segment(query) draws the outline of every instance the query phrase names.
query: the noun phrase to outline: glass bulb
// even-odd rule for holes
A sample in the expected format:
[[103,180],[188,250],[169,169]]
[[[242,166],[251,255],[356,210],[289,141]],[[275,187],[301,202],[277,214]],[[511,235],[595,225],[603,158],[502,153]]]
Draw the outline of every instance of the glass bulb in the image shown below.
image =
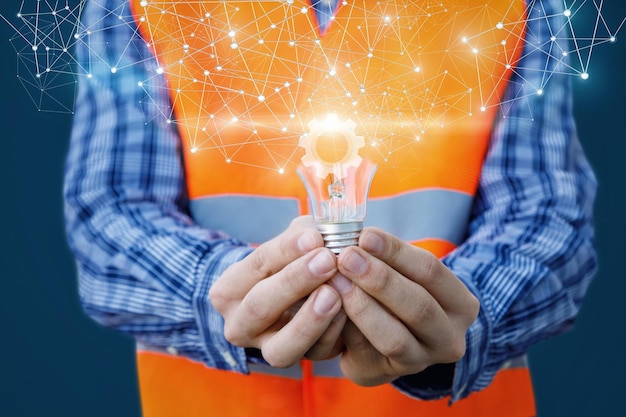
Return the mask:
[[299,146],[305,148],[305,154],[297,171],[304,183],[308,194],[311,212],[324,239],[325,245],[337,254],[345,247],[357,244],[366,214],[367,198],[372,178],[376,170],[376,165],[367,159],[362,158],[357,152],[364,146],[364,137],[357,136],[354,131],[355,123],[350,120],[341,122],[336,115],[332,114],[323,122],[315,120],[308,124],[310,131],[301,138]]

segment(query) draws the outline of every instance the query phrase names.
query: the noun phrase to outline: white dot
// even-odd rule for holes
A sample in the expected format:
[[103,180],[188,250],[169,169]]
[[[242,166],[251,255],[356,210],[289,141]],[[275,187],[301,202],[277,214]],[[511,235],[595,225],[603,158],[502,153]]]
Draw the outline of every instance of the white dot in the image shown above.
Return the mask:
[[589,78],[589,74],[585,72],[581,74],[581,78],[584,80],[587,80]]
[[278,170],[279,174],[284,174],[284,168],[281,168]]
[[537,95],[543,95],[544,92],[543,89],[538,89],[537,91]]
[[115,73],[117,72],[117,68],[115,67],[111,67],[110,71],[112,72],[110,73]]
[[564,9],[563,15],[566,17],[570,17],[571,15],[571,11],[570,9],[566,9],[565,11]]
[[502,22],[498,22],[496,25],[496,28],[499,29],[503,29],[504,26]]
[[191,153],[195,153],[197,152],[197,148],[195,147],[191,148],[190,151]]
[[257,97],[259,102],[263,102],[265,100],[265,96],[264,95],[260,95]]
[[158,67],[156,70],[157,74],[163,74],[164,72],[163,68],[162,67]]

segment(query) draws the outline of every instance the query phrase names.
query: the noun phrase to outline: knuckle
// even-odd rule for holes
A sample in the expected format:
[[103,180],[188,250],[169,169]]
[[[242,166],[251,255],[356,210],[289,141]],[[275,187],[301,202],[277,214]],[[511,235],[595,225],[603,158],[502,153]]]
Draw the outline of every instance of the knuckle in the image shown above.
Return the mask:
[[386,246],[389,248],[388,251],[387,257],[390,261],[390,263],[395,264],[400,255],[402,251],[404,242],[403,243],[400,239],[393,238],[391,239],[390,240],[390,244]]
[[440,270],[442,264],[440,260],[434,255],[430,253],[427,253],[423,260],[423,275],[422,279],[425,285],[430,285],[435,284],[437,280],[441,277]]
[[239,330],[229,322],[225,322],[224,327],[224,331],[223,329],[225,339],[230,343],[236,346],[243,347],[245,342],[244,338]]
[[437,314],[437,307],[434,301],[427,301],[421,302],[416,306],[415,317],[416,322],[427,323],[432,322],[436,318]]
[[481,308],[480,302],[477,297],[476,298],[471,292],[468,298],[468,306],[467,308],[469,320],[469,324],[473,323],[476,319],[477,318],[480,311],[480,306]]
[[245,259],[250,259],[251,265],[254,271],[258,271],[262,276],[269,276],[274,273],[273,269],[270,267],[271,263],[268,255],[264,247],[262,246],[253,251],[251,255]]
[[380,294],[387,288],[390,283],[391,277],[391,270],[386,268],[378,268],[374,267],[371,274],[371,278],[361,284],[363,285],[367,285],[367,290],[372,294]]
[[243,306],[245,310],[245,317],[247,317],[248,322],[266,322],[271,319],[271,306],[264,302],[252,297],[244,299]]
[[443,358],[443,362],[447,363],[451,363],[456,362],[462,359],[465,354],[466,348],[466,343],[464,337],[459,337],[451,343],[446,350],[445,358]]
[[267,361],[269,365],[275,368],[286,368],[293,365],[293,361],[285,355],[282,354],[275,349],[271,348],[263,348],[262,351],[263,358]]
[[395,338],[387,341],[381,348],[381,354],[383,355],[393,362],[403,362],[409,349],[409,344],[406,339],[400,338]]

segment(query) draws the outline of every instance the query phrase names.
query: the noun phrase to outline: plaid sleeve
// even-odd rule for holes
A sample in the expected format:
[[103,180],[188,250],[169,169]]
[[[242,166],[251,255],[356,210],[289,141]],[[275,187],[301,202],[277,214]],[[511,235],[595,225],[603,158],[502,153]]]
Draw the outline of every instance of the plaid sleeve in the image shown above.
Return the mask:
[[[140,343],[186,356],[209,366],[247,372],[245,353],[224,340],[221,316],[212,308],[208,298],[208,288],[227,266],[247,255],[251,248],[219,232],[199,228],[188,216],[179,138],[176,131],[159,112],[168,111],[169,101],[163,78],[156,74],[157,66],[148,48],[138,35],[126,2],[119,0],[87,1],[77,35],[77,58],[85,75],[80,79],[70,148],[66,165],[64,192],[67,237],[78,266],[80,297],[85,311],[99,323],[131,335]],[[140,82],[147,79],[151,80],[148,87]]]
[[[565,74],[563,53],[568,47],[551,40],[554,30],[562,27],[563,5],[558,1],[529,1],[529,19],[526,35],[527,44],[501,106],[501,114],[494,128],[489,151],[485,160],[467,240],[443,261],[471,290],[482,302],[479,316],[466,335],[467,349],[464,358],[456,364],[451,389],[416,388],[401,379],[395,383],[402,390],[417,396],[431,398],[452,394],[453,401],[488,386],[505,361],[523,355],[532,344],[571,328],[597,266],[597,261],[593,241],[592,209],[596,190],[596,181],[577,138],[572,108],[570,78]],[[542,92],[548,73],[551,78]]]

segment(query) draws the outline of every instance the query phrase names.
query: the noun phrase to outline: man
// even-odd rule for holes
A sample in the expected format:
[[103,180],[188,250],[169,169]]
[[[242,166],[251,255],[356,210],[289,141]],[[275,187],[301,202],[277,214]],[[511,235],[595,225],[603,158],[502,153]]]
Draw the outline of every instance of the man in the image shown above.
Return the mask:
[[[79,59],[88,64],[88,45],[103,62],[89,64],[90,77],[81,81],[65,186],[68,237],[79,264],[81,297],[86,311],[100,323],[135,336],[141,352],[138,359],[145,415],[171,415],[184,408],[185,416],[214,411],[221,415],[331,414],[394,415],[412,407],[424,416],[431,405],[411,398],[436,399],[451,396],[452,406],[441,400],[433,415],[532,415],[527,372],[517,378],[511,361],[521,358],[531,344],[570,327],[595,268],[591,214],[596,183],[576,139],[567,78],[555,73],[547,89],[523,102],[511,100],[525,94],[548,66],[559,66],[545,50],[527,46],[506,90],[507,116],[496,119],[482,160],[469,219],[458,247],[440,259],[379,228],[365,228],[356,247],[347,248],[337,257],[327,250],[309,217],[297,217],[282,234],[262,241],[242,241],[243,235],[230,235],[200,223],[200,216],[190,217],[190,201],[198,177],[179,131],[159,113],[171,104],[167,79],[155,78],[154,50],[137,33],[134,21],[140,21],[136,5],[132,17],[124,1],[88,1],[82,21],[89,34],[78,48]],[[529,2],[526,35],[549,40],[551,16],[559,16],[559,2]],[[534,120],[521,117],[527,106],[533,109]],[[230,179],[229,167],[215,173]],[[152,105],[142,103],[146,88]],[[378,387],[363,390],[356,385]]]

